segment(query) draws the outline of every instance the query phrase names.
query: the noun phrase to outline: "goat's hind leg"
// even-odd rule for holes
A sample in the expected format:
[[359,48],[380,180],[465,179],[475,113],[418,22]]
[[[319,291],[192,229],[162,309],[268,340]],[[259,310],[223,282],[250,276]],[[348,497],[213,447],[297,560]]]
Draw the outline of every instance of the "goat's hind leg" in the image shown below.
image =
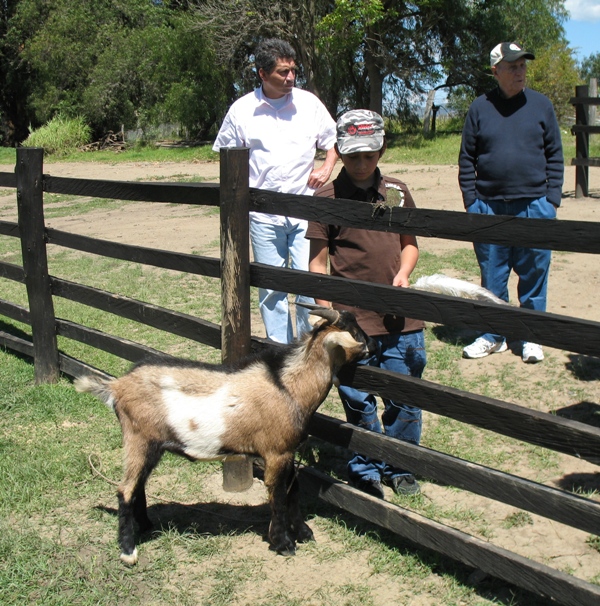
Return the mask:
[[152,524],[147,514],[145,487],[147,479],[160,460],[162,453],[160,449],[147,444],[141,444],[137,443],[135,447],[129,444],[125,444],[125,462],[126,468],[124,478],[118,492],[119,508],[118,515],[119,519],[118,538],[121,551],[120,559],[125,564],[131,566],[136,565],[138,558],[136,543],[135,522],[142,533],[152,528]]
[[271,519],[268,534],[270,549],[282,555],[294,555],[296,550],[295,542],[288,532],[287,490],[288,479],[293,472],[293,453],[274,457],[263,457],[265,461],[265,481],[268,491],[271,510]]

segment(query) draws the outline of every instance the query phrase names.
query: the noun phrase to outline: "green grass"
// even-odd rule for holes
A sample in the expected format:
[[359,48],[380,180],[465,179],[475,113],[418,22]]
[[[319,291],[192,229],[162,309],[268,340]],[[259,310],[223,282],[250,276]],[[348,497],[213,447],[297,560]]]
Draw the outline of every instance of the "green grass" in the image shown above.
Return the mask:
[[[87,152],[75,151],[58,156],[51,154],[45,157],[45,163],[59,162],[93,162],[113,164],[132,162],[195,162],[218,161],[219,157],[218,153],[213,152],[210,145],[185,148],[172,148],[149,146],[134,146],[124,151],[117,153],[110,151],[97,151]],[[0,164],[14,165],[16,161],[16,152],[14,148],[0,148]]]
[[26,140],[21,143],[25,147],[43,147],[45,154],[57,157],[63,157],[70,152],[78,149],[91,141],[91,128],[87,125],[82,117],[67,118],[57,114],[48,123],[31,133]]
[[[14,148],[4,147],[0,147],[0,165],[12,165],[13,169],[16,162],[16,151]],[[7,171],[3,166],[3,172]]]
[[[421,132],[393,133],[389,135],[388,148],[383,158],[384,162],[393,163],[448,165],[457,163],[461,138],[460,134],[440,132],[431,137],[425,137]],[[212,151],[211,145],[183,148],[169,148],[150,145],[133,146],[122,152],[103,151],[85,152],[75,151],[46,156],[45,162],[59,161],[64,162],[94,162],[116,164],[123,162],[195,162],[219,161],[219,154]],[[568,129],[562,129],[563,148],[566,166],[570,163],[571,158],[575,157],[575,138]],[[0,164],[14,164],[16,160],[16,151],[11,148],[0,148]],[[600,157],[600,136],[591,134],[589,153],[590,157]]]

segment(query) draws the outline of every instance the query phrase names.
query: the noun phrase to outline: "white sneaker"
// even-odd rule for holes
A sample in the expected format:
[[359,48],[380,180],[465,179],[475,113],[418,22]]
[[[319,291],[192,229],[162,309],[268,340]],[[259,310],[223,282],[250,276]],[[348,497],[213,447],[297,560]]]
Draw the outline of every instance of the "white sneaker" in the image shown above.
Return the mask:
[[485,357],[493,353],[500,353],[507,350],[506,340],[502,340],[501,342],[493,342],[483,337],[479,337],[471,344],[463,349],[463,358],[474,359]]
[[544,358],[542,347],[538,344],[533,343],[529,342],[523,342],[522,357],[523,362],[528,363],[536,363],[541,362]]

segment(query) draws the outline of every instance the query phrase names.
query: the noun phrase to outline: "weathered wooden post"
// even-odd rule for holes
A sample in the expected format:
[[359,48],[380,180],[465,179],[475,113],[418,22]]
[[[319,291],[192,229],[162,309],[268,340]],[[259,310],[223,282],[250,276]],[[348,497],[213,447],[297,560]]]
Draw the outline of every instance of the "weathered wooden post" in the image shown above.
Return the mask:
[[[597,105],[589,105],[588,110],[589,123],[592,127],[596,126],[597,116]],[[597,78],[590,78],[589,83],[589,91],[588,93],[590,97],[598,97],[598,85]]]
[[[582,130],[575,131],[576,143],[576,159],[585,161],[576,165],[575,182],[575,198],[587,197],[589,192],[589,167],[585,162],[589,157],[589,133]],[[588,106],[579,102],[576,106],[576,126],[589,126],[589,117]],[[576,98],[588,97],[588,85],[576,86]]]
[[57,382],[59,376],[59,360],[55,324],[55,317],[48,268],[43,207],[43,148],[17,148],[17,160],[16,169],[18,220],[27,293],[31,318],[34,357],[35,383]]
[[[251,341],[249,251],[249,150],[245,148],[220,149],[220,217],[221,239],[222,357],[223,363],[233,363],[249,353]],[[252,459],[246,455],[225,460],[223,468],[223,487],[225,491],[238,492],[246,490],[253,484]]]

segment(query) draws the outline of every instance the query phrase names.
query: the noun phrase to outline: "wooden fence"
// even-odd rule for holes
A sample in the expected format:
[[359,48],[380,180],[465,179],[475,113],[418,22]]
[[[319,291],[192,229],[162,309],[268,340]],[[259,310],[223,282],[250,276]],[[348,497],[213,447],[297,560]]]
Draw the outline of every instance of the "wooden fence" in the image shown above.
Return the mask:
[[[0,261],[0,276],[27,284],[29,309],[0,299],[0,314],[32,326],[32,342],[0,331],[0,345],[34,357],[36,381],[53,381],[60,371],[70,376],[99,371],[56,350],[56,334],[80,341],[133,362],[159,353],[139,344],[54,317],[53,297],[63,297],[218,348],[227,362],[265,345],[265,340],[250,336],[250,285],[322,298],[442,324],[501,333],[512,339],[522,339],[586,355],[600,356],[600,323],[564,316],[474,301],[250,263],[248,257],[248,210],[253,210],[370,229],[463,241],[480,241],[600,254],[600,222],[534,220],[497,216],[474,215],[460,212],[396,208],[373,217],[371,205],[360,202],[319,199],[248,189],[247,149],[221,151],[221,184],[136,183],[43,176],[42,149],[18,149],[16,173],[0,173],[0,186],[17,187],[19,223],[0,221],[0,235],[20,237],[23,251],[23,267]],[[557,602],[575,606],[600,604],[600,587],[351,488],[325,474],[308,467],[301,470],[303,488],[323,500],[388,529],[418,544]],[[595,535],[600,535],[600,503],[427,448],[389,438],[317,413],[310,426],[311,434],[329,442],[380,459],[436,481],[494,499]],[[43,192],[143,201],[221,206],[221,259],[216,259],[109,242],[45,227],[43,211]],[[347,368],[339,375],[342,382],[383,397],[399,398],[425,410],[600,465],[600,429],[524,407],[380,369],[360,366]],[[223,315],[222,326],[49,275],[45,243],[178,271],[221,278]],[[233,487],[243,483],[248,467],[232,471]]]
[[[589,167],[600,167],[600,157],[589,157],[589,134],[600,134],[600,126],[596,125],[594,120],[590,121],[590,107],[594,108],[600,104],[600,96],[590,96],[590,88],[586,85],[576,87],[576,96],[570,99],[570,103],[575,105],[575,113],[576,123],[571,127],[571,132],[576,138],[576,158],[572,159],[571,164],[576,167],[575,178],[575,198],[585,197],[589,196]],[[598,90],[594,82],[594,89]],[[591,113],[595,116],[595,111]]]

